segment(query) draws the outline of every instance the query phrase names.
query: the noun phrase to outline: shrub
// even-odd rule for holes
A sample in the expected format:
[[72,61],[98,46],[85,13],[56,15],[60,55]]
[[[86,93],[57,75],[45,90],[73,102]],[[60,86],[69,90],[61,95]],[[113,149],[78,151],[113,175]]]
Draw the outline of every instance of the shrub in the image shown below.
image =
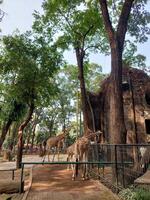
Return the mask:
[[134,186],[130,186],[132,187],[123,190],[119,193],[119,197],[123,200],[150,200],[150,191],[148,189],[140,188],[135,188]]
[[124,200],[135,200],[136,196],[136,191],[135,193],[134,188],[132,185],[130,188],[124,189],[123,190],[119,192],[119,197]]
[[146,190],[148,189],[138,188],[140,189],[136,189],[136,200],[150,200],[150,191]]

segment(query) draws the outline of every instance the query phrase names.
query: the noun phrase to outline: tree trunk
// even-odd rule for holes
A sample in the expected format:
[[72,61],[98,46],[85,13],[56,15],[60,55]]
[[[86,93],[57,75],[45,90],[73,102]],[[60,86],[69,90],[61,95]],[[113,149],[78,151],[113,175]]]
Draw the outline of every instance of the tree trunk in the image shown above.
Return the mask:
[[113,48],[111,48],[111,64],[112,70],[111,68],[111,73],[110,98],[110,115],[109,130],[111,135],[110,136],[110,142],[113,144],[125,144],[126,142],[126,130],[124,122],[124,115],[123,104],[122,85],[122,54],[120,49],[119,48],[117,42],[118,44],[117,38],[114,42]]
[[31,131],[30,128],[30,126],[27,131],[27,141],[24,143],[28,144],[26,146],[28,151],[29,148],[30,140],[31,135],[30,132]]
[[[111,48],[111,64],[112,68],[111,70],[111,74],[110,78],[111,78],[110,84],[111,82],[110,89],[110,97],[109,95],[110,101],[110,109],[109,124],[110,138],[110,142],[113,144],[125,144],[126,142],[126,130],[124,120],[123,100],[122,89],[122,58],[121,51],[118,46],[118,43],[117,38],[114,42],[113,48]],[[114,167],[112,167],[113,175],[113,180],[111,181],[115,182],[116,181],[116,177],[118,176],[118,180],[123,186],[124,184],[124,172],[122,169],[118,175],[116,173],[116,171]],[[123,149],[119,147],[117,147],[117,152],[116,157],[117,155],[117,161],[122,163],[123,161],[123,156],[127,154],[125,154],[125,149]],[[116,161],[114,160],[116,159],[114,150],[112,149],[111,153],[111,157],[112,161]]]
[[34,104],[33,102],[30,106],[28,114],[26,118],[19,127],[18,132],[18,141],[17,148],[18,146],[17,155],[17,159],[16,166],[17,168],[21,168],[22,157],[23,143],[23,131],[24,129],[27,125],[31,119],[34,109]]
[[9,148],[12,152],[13,148],[14,146],[15,148],[15,143],[16,139],[18,126],[18,122],[14,122],[13,125],[12,129],[11,142]]
[[8,131],[12,123],[12,119],[8,119],[8,121],[3,125],[2,132],[0,139],[0,150],[1,150],[3,143],[4,142]]
[[83,64],[84,52],[83,50],[79,50],[79,48],[74,49],[76,50],[76,54],[77,62],[79,73],[80,88],[81,94],[81,104],[83,112],[83,117],[84,131],[86,131],[88,127],[89,128],[93,130],[95,128],[92,125],[92,123],[90,117],[91,116],[89,103],[88,102],[86,90],[85,86],[84,73],[84,68]]
[[32,133],[31,146],[31,150],[33,150],[34,141],[35,135],[36,125],[37,125],[35,121],[35,124],[33,126]]
[[[125,144],[126,142],[126,130],[124,120],[123,100],[122,91],[122,55],[124,46],[125,36],[126,34],[129,17],[134,0],[125,0],[123,4],[116,31],[114,29],[110,18],[108,9],[107,0],[99,0],[99,5],[100,3],[103,18],[105,27],[108,37],[110,45],[111,51],[111,69],[110,100],[110,113],[109,120],[110,142],[114,144]],[[123,159],[123,155],[120,150],[122,149],[118,149],[117,154],[117,158],[120,163]],[[114,161],[115,157],[114,152],[114,150],[112,150],[111,155],[112,160]],[[124,175],[122,169],[122,172],[123,176],[121,177],[119,172],[119,180],[122,184],[122,179]],[[114,173],[113,175],[114,179],[116,178],[116,174],[114,170],[114,167],[112,167]]]

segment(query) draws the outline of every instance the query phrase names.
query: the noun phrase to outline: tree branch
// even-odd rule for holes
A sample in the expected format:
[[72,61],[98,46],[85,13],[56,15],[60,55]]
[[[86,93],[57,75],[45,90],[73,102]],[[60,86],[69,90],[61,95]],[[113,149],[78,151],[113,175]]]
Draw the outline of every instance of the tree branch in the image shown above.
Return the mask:
[[117,30],[117,36],[119,40],[119,44],[121,49],[123,50],[124,40],[125,40],[125,36],[127,29],[128,21],[130,14],[131,10],[134,0],[125,0],[125,1],[122,8],[121,14],[120,16],[118,25]]
[[99,45],[89,45],[91,46],[87,46],[84,51],[87,52],[85,51],[91,48],[95,48],[94,49],[102,50],[101,49]]
[[110,44],[111,46],[112,41],[114,38],[115,33],[114,32],[111,21],[110,19],[107,5],[107,1],[105,0],[99,0],[99,3],[101,7],[103,19],[104,20],[105,28],[107,32],[109,38]]
[[[58,9],[59,13],[63,16],[61,17],[65,17],[64,18],[68,24],[68,25],[73,31],[73,28],[70,22],[69,21],[69,20],[65,15],[60,9]],[[81,33],[75,30],[74,31],[76,34],[81,36]]]
[[0,9],[0,22],[1,22],[5,14],[5,12],[4,11]]
[[83,34],[82,49],[83,48],[84,50],[84,47],[85,39],[88,34],[92,29],[94,26],[95,25],[91,25],[87,31],[86,30],[85,34]]

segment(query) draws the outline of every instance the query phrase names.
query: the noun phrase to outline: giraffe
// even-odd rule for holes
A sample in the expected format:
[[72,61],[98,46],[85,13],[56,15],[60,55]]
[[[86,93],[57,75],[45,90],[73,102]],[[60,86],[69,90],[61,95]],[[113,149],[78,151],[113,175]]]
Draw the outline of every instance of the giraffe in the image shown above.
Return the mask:
[[[88,153],[90,145],[91,140],[92,140],[97,136],[101,135],[102,133],[101,131],[93,132],[89,129],[88,130],[85,135],[80,138],[77,139],[74,144],[69,147],[68,153],[68,157],[75,161],[84,162],[88,162]],[[84,180],[88,178],[88,169],[87,164],[83,165],[82,166],[82,179]],[[72,168],[73,172],[72,176],[72,180],[75,180],[76,175],[76,164],[74,165],[73,163]]]
[[48,160],[49,161],[50,161],[49,157],[50,153],[50,151],[52,148],[56,148],[55,149],[52,160],[53,162],[54,160],[56,152],[58,156],[58,160],[59,162],[59,157],[60,149],[63,147],[64,141],[66,137],[69,133],[69,132],[71,129],[71,127],[68,127],[70,128],[64,130],[63,132],[56,136],[48,138],[47,140],[43,142],[44,150],[44,156],[43,163],[44,161],[46,156],[46,152],[47,150]]
[[[66,151],[67,155],[67,162],[68,162],[72,161],[74,153],[75,143],[74,143],[68,147]],[[70,165],[70,164],[68,164],[67,168],[69,171]]]

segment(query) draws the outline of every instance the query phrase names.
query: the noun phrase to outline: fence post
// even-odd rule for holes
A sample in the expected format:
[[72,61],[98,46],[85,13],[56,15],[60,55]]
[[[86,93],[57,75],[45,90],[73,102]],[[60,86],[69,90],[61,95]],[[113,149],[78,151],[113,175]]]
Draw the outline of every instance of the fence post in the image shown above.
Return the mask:
[[115,149],[115,167],[116,181],[118,187],[118,172],[117,159],[117,145],[114,145]]
[[24,169],[24,165],[25,164],[21,163],[21,173],[20,186],[20,191],[18,192],[22,193],[24,190],[24,186],[23,177]]
[[125,186],[125,180],[124,167],[124,155],[126,152],[126,150],[125,145],[120,146],[122,147],[122,154],[121,158],[122,172],[122,179],[123,177],[122,181],[124,181],[122,183],[124,188]]

